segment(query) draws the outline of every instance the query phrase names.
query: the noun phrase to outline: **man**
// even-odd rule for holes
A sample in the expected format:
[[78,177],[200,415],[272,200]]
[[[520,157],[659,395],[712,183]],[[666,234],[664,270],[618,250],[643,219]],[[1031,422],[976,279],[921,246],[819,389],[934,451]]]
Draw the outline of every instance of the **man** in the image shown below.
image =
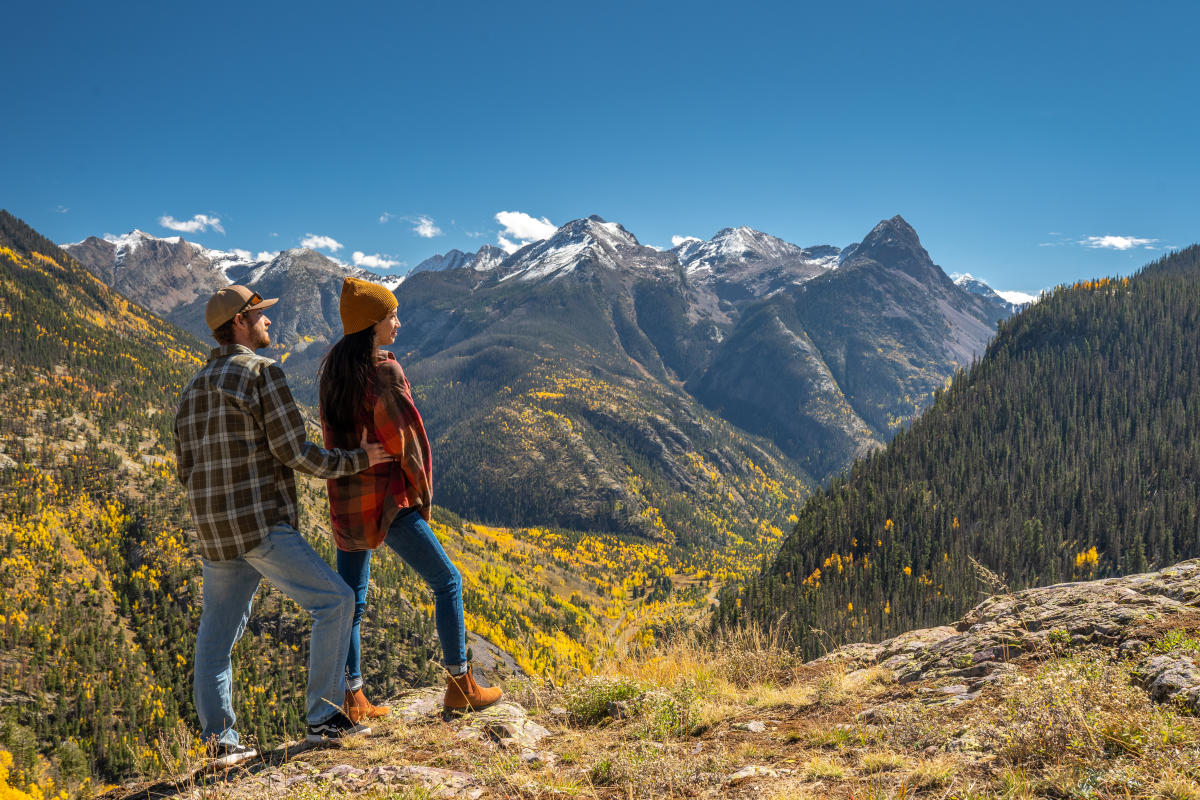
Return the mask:
[[244,631],[259,582],[264,577],[312,615],[307,693],[307,740],[316,743],[371,731],[350,721],[341,708],[344,691],[344,665],[354,608],[354,593],[297,532],[297,501],[293,469],[327,479],[351,474],[390,459],[380,444],[367,444],[365,429],[357,450],[323,449],[308,441],[304,424],[278,363],[253,352],[270,345],[269,319],[263,312],[277,302],[235,285],[219,290],[206,305],[206,321],[219,345],[183,392],[175,421],[175,444],[179,477],[186,489],[198,537],[203,570],[203,608],[195,649],[194,698],[205,740],[216,749],[217,765],[229,766],[257,755],[254,750],[239,743],[232,702],[232,648]]

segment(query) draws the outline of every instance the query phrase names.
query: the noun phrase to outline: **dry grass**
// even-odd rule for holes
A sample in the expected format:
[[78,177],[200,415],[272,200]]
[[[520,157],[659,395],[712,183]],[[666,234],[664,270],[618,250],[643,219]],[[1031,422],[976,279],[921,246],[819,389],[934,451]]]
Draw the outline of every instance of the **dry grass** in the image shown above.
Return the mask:
[[[572,679],[562,686],[535,682],[509,688],[554,735],[538,747],[552,755],[550,760],[529,761],[492,743],[457,739],[461,723],[427,719],[413,724],[390,720],[376,726],[377,735],[340,748],[312,751],[294,759],[313,775],[338,764],[409,764],[437,767],[474,775],[491,797],[595,799],[685,797],[784,798],[945,798],[1011,800],[1049,796],[1200,800],[1200,722],[1172,708],[1153,705],[1130,679],[1129,668],[1102,651],[1020,662],[1017,676],[985,689],[978,699],[955,706],[942,704],[943,696],[918,685],[897,686],[887,670],[804,665],[762,636],[745,634],[702,644],[676,642],[640,656],[631,655],[604,663],[597,676]],[[392,786],[380,798],[420,800],[422,788]],[[752,764],[774,771],[733,780],[734,773]],[[620,719],[607,714],[610,700],[625,703]],[[764,722],[765,731],[748,730],[750,721]],[[330,786],[324,796],[341,796]]]

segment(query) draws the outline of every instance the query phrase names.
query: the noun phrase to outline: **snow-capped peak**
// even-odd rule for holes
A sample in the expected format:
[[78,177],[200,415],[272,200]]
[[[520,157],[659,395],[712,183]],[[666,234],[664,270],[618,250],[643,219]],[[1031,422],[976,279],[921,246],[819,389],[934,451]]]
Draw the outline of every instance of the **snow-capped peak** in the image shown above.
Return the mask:
[[732,270],[741,271],[748,267],[773,267],[785,264],[807,264],[806,272],[815,273],[837,268],[839,250],[828,246],[806,249],[746,226],[722,229],[707,242],[688,240],[683,242],[672,251],[690,275],[701,277],[706,274],[718,275]]
[[134,252],[141,246],[149,241],[163,241],[177,246],[182,241],[182,237],[178,236],[160,239],[139,229],[135,229],[121,236],[107,233],[103,236],[103,240],[115,246],[115,260],[119,265],[130,254]]
[[609,269],[634,268],[662,268],[668,263],[656,250],[641,245],[636,238],[617,222],[607,222],[596,215],[563,224],[549,239],[530,244],[512,254],[503,262],[501,281],[517,277],[524,281],[569,274],[584,260]]
[[955,273],[950,276],[955,285],[968,292],[986,298],[996,298],[1013,306],[1022,306],[1031,304],[1037,301],[1040,296],[1017,291],[1002,291],[994,289],[984,281],[968,273]]
[[457,249],[453,249],[444,254],[437,254],[426,259],[409,271],[409,275],[427,271],[441,271],[464,268],[469,268],[479,272],[484,272],[492,270],[499,266],[507,256],[506,252],[498,247],[485,244],[476,253],[465,253]]

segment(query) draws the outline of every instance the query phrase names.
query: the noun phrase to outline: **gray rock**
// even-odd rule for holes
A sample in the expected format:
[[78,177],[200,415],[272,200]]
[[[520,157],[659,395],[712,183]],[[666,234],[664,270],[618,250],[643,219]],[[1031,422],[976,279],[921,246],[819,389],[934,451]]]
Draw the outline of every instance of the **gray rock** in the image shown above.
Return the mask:
[[631,712],[628,702],[624,701],[609,701],[607,705],[606,712],[609,717],[613,719],[625,719],[630,717]]
[[1200,713],[1200,669],[1190,657],[1163,654],[1149,657],[1140,664],[1135,671],[1135,675],[1149,692],[1152,700],[1162,703],[1167,702],[1179,702],[1193,711]]
[[757,765],[749,765],[726,777],[727,783],[738,783],[757,778],[767,778],[776,777],[780,774],[775,770],[770,768]]
[[[1011,672],[1009,661],[1022,654],[1101,645],[1120,645],[1122,654],[1135,655],[1141,650],[1141,642],[1127,646],[1121,644],[1134,626],[1153,620],[1158,623],[1173,617],[1195,619],[1200,600],[1200,559],[1193,559],[1154,573],[1036,588],[985,599],[954,625],[909,632],[877,644],[856,643],[842,648],[812,662],[850,664],[860,668],[878,664],[891,670],[901,685],[936,678],[965,679],[973,691]],[[1165,679],[1161,693],[1183,697],[1200,683],[1178,669]]]
[[754,733],[761,733],[766,731],[766,724],[756,720],[744,723],[737,723],[732,726],[735,729],[742,730]]

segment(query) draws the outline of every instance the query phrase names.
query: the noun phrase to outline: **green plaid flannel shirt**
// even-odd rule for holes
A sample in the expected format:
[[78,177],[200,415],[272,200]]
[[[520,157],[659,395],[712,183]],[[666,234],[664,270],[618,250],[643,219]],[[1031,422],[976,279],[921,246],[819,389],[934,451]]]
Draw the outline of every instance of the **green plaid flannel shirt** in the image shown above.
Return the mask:
[[175,421],[175,446],[179,478],[186,489],[198,534],[200,555],[209,560],[227,560],[256,547],[274,524],[286,523],[296,527],[298,506],[293,469],[327,479],[356,473],[370,466],[366,450],[323,449],[308,441],[303,418],[292,397],[283,372],[277,363],[237,344],[212,349],[208,361],[183,392]]

